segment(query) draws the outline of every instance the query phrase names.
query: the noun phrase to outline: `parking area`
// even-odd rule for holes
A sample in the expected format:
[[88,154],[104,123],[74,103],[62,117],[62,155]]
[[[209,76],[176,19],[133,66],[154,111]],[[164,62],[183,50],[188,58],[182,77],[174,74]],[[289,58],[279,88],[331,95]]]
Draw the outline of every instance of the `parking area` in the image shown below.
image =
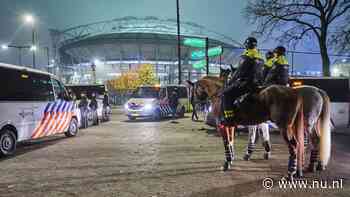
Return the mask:
[[82,196],[86,197],[101,196],[128,196],[132,197],[149,196],[193,196],[287,196],[348,196],[350,189],[348,181],[350,176],[350,154],[349,135],[337,134],[333,137],[333,153],[331,162],[328,170],[319,174],[305,174],[307,179],[337,180],[342,179],[343,188],[331,189],[309,189],[304,192],[287,189],[279,189],[276,182],[273,189],[267,190],[262,186],[262,180],[268,177],[277,180],[284,176],[287,170],[287,148],[278,134],[272,134],[272,157],[269,161],[263,160],[263,149],[259,143],[251,161],[242,161],[247,139],[247,134],[243,133],[236,137],[235,145],[237,158],[231,171],[225,172],[220,170],[224,157],[221,137],[217,135],[216,131],[200,122],[192,122],[188,116],[177,120],[168,119],[157,122],[139,119],[130,122],[121,110],[115,109],[113,113],[112,120],[101,125],[81,130],[77,137],[71,138],[66,138],[62,135],[46,138],[38,141],[28,142],[20,144],[14,157],[2,159],[0,163],[0,196],[27,196]]

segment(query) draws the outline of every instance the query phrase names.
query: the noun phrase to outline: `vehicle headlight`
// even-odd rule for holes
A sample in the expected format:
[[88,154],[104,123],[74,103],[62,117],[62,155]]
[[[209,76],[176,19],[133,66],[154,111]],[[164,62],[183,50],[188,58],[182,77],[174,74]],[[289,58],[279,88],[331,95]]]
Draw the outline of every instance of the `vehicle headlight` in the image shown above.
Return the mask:
[[145,110],[151,110],[153,107],[153,105],[151,104],[146,104],[144,107]]
[[128,103],[127,102],[124,106],[124,109],[127,110],[129,109]]

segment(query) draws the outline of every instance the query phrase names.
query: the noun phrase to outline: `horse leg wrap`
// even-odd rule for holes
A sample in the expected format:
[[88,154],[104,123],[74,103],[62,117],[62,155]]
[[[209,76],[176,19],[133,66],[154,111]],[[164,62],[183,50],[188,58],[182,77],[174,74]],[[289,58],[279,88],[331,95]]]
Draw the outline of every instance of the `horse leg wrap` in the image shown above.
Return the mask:
[[308,171],[313,172],[315,172],[317,169],[317,163],[319,160],[319,151],[316,149],[312,150],[311,151],[310,158],[310,162],[308,167]]
[[225,161],[228,162],[232,162],[231,152],[228,140],[226,136],[223,136],[223,140],[225,152]]
[[235,158],[234,146],[231,144],[229,146],[231,160],[231,163]]
[[292,154],[292,156],[291,154],[289,158],[288,169],[288,174],[292,176],[296,173],[297,169],[297,165],[296,154]]
[[271,152],[271,145],[269,141],[264,141],[263,144],[263,146],[266,152],[264,154],[264,159],[267,160],[270,158]]
[[250,144],[248,144],[246,153],[243,159],[247,161],[251,159],[250,158],[255,149],[255,145],[256,146],[254,143],[250,142],[248,143]]
[[266,152],[270,152],[271,150],[271,143],[268,141],[264,141],[263,143],[263,147],[264,147]]

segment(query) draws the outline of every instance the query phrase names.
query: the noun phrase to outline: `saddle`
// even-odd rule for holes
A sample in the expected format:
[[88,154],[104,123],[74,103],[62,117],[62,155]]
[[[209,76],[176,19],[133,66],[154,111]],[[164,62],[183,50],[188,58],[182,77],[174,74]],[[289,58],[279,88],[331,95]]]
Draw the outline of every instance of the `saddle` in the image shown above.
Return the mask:
[[254,95],[257,95],[262,91],[268,87],[269,86],[258,86],[256,87],[248,92],[249,93],[246,93],[238,97],[234,102],[234,107],[235,109],[239,109],[239,108],[241,104],[242,103],[248,99],[252,99],[252,100],[254,99]]

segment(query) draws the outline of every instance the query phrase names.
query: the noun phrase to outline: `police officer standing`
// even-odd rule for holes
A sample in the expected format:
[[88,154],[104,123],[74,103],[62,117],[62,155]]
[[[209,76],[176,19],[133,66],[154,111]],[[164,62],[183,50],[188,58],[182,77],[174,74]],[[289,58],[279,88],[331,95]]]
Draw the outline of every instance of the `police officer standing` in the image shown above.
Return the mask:
[[176,87],[172,92],[172,93],[169,99],[169,104],[172,111],[172,117],[175,118],[176,116],[177,109],[178,103],[178,95]]
[[98,125],[99,123],[97,111],[98,105],[96,98],[96,94],[94,92],[91,97],[91,100],[89,106],[92,111],[93,115],[94,125]]
[[81,99],[78,106],[80,110],[81,118],[82,125],[80,126],[83,128],[87,128],[88,126],[88,119],[87,115],[88,111],[88,101],[86,96],[83,92],[81,95]]

